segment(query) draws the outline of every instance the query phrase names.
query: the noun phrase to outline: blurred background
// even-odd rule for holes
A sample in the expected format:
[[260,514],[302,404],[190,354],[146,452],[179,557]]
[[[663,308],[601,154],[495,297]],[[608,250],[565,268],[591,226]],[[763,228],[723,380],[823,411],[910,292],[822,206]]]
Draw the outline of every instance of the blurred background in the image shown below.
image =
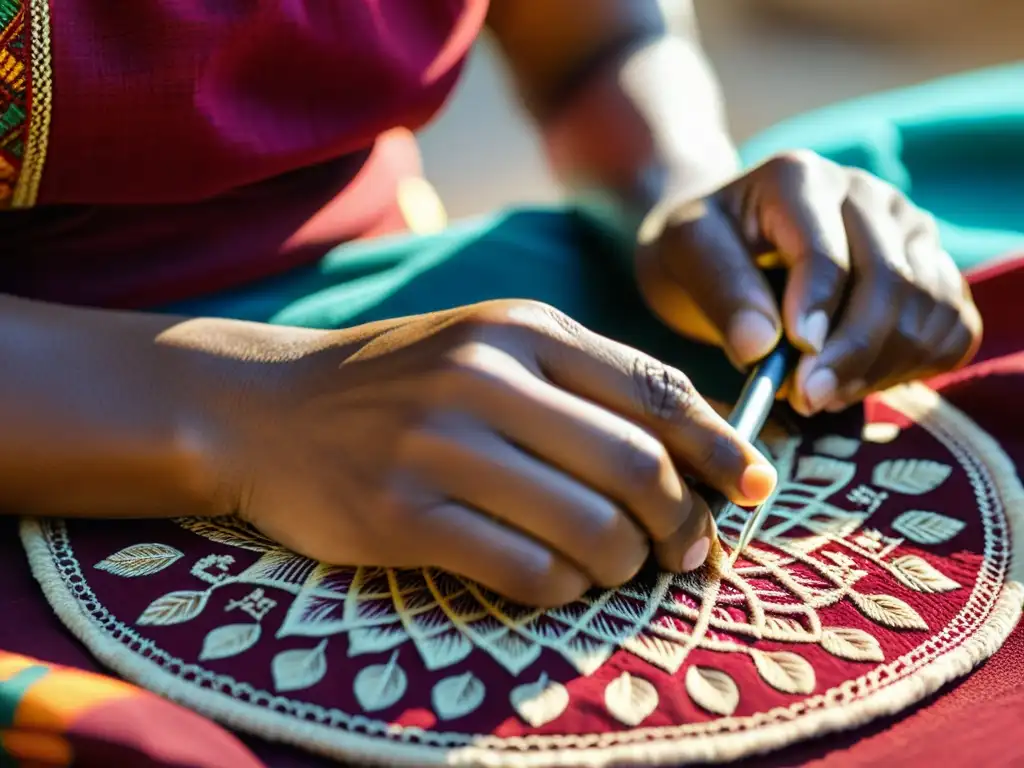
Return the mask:
[[[704,46],[714,65],[725,95],[733,134],[738,143],[786,117],[836,101],[978,67],[1021,59],[1024,47],[1024,0],[694,0],[693,6]],[[521,201],[549,201],[558,197],[531,132],[506,90],[501,65],[487,41],[474,54],[457,93],[441,118],[420,134],[426,172],[453,219]],[[687,3],[663,0],[676,24],[692,23]]]

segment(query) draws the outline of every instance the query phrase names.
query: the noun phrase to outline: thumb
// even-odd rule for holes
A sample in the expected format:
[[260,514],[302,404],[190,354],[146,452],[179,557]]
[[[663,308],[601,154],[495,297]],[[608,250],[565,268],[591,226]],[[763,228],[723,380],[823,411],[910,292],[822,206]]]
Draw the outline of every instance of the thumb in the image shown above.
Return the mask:
[[778,307],[768,284],[730,218],[712,202],[698,201],[672,213],[658,242],[658,254],[665,276],[696,305],[719,334],[726,353],[735,364],[744,368],[767,355],[779,341],[782,331]]

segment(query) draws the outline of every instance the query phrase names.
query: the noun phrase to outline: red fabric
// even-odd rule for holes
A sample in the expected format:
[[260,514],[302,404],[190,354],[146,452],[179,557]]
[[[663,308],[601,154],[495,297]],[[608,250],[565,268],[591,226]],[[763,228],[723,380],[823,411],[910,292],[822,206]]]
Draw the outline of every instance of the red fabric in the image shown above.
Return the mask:
[[369,151],[378,136],[395,127],[418,128],[438,110],[455,83],[467,53],[483,23],[488,0],[347,0],[338,3],[315,0],[160,0],[112,5],[104,0],[64,0],[52,4],[53,106],[47,157],[36,211],[6,213],[0,226],[7,262],[0,265],[0,290],[54,301],[133,307],[214,291],[285,270],[318,257],[323,249],[306,249],[293,235],[319,215],[317,243],[336,243],[395,228],[394,189],[397,178],[419,173],[418,156],[406,149]]
[[[903,766],[940,765],[951,759],[966,761],[973,767],[1024,765],[1024,747],[1016,735],[1024,709],[1024,628],[1017,626],[1002,649],[965,679],[953,682],[922,704],[854,731],[814,739],[773,754],[743,761],[740,765],[848,768],[894,763]],[[1024,289],[1023,260],[979,273],[971,280],[987,326],[979,364],[936,380],[932,385],[995,439],[1018,467],[1024,466],[1024,412],[1016,406],[1024,379],[1021,328],[1012,310]],[[16,539],[13,521],[0,521],[0,616],[17,616],[19,621],[0,621],[0,647],[87,670],[98,670],[98,665],[55,619],[31,578]],[[116,586],[115,577],[89,569],[88,583],[104,591],[103,602],[117,601],[118,613],[130,622],[144,610],[149,600],[167,589],[184,589],[192,559],[183,559],[165,571]],[[430,712],[429,685],[437,675],[419,667],[414,651],[403,645],[400,664],[410,677],[410,694],[400,711],[383,713],[395,721],[443,730],[486,726],[487,704],[468,719],[440,723]],[[195,659],[204,638],[199,623],[225,609],[227,600],[242,598],[244,590],[226,584],[219,588],[199,619],[178,625],[145,628],[146,635]],[[79,546],[75,554],[86,566],[139,539],[131,524],[73,522],[69,530]],[[346,658],[343,640],[334,637],[329,648],[330,673],[319,685],[302,692],[305,698],[325,698],[344,710],[352,707],[351,667],[365,667],[367,657]],[[658,682],[665,710],[684,711],[691,720],[709,717],[687,701],[681,687],[620,653],[598,674],[602,680],[626,668]],[[967,579],[977,566],[973,555],[977,542],[969,537],[920,554],[953,579]],[[296,749],[246,738],[263,760],[280,768],[326,766],[334,763]],[[951,608],[946,603],[962,599],[955,591],[942,596],[898,592],[931,622],[941,621]],[[572,715],[593,721],[607,717],[600,709],[599,681],[571,680],[571,685],[594,689],[594,707]],[[744,708],[760,708],[777,694],[762,689],[753,700],[754,688],[743,678]],[[473,670],[487,679],[489,697],[504,678],[496,666],[476,661]],[[269,623],[260,642],[290,647],[308,647],[317,641],[295,636],[273,639]],[[268,659],[259,659],[246,675],[254,685],[270,685]],[[905,635],[881,628],[874,635],[887,650],[910,641]],[[234,546],[223,551],[233,555],[232,573],[260,555]],[[842,674],[841,662],[824,657],[812,659],[820,675]],[[243,670],[250,661],[226,659],[204,664],[220,671]],[[160,524],[159,539],[187,549],[187,539],[165,539],[170,528]],[[504,735],[523,724],[491,722],[490,726]],[[877,404],[870,407],[871,418],[894,418]],[[574,674],[552,663],[547,667],[562,680]],[[721,660],[703,654],[697,661],[721,667]],[[841,430],[840,420],[820,427],[828,433]],[[963,489],[950,486],[946,492],[958,499]],[[277,622],[280,617],[268,612],[266,621]],[[233,610],[232,621],[245,619]],[[495,706],[508,699],[499,694]],[[841,616],[848,624],[856,616]],[[317,610],[331,610],[327,602]]]

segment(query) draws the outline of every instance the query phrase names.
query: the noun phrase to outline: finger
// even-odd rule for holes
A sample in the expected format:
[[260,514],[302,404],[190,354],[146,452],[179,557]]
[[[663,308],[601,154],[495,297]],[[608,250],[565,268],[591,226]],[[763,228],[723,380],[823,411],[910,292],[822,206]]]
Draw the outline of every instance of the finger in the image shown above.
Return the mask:
[[505,526],[454,500],[434,505],[418,512],[414,539],[418,544],[421,561],[472,580],[518,603],[542,607],[556,607],[577,600],[591,587],[587,577],[570,563],[542,544],[511,528]]
[[659,564],[666,570],[686,572],[696,570],[704,564],[713,548],[718,533],[708,503],[696,492],[693,496],[693,511],[681,527],[665,539],[655,543],[654,552]]
[[470,353],[463,353],[459,364],[470,372],[456,377],[456,385],[448,396],[450,406],[468,411],[539,460],[557,468],[605,496],[619,502],[654,540],[662,540],[677,530],[691,513],[692,501],[688,488],[681,480],[668,448],[652,432],[623,416],[547,381],[541,372],[528,370],[508,352],[481,344]]
[[836,312],[843,297],[850,269],[849,249],[841,210],[846,191],[843,170],[833,164],[821,161],[810,163],[798,158],[783,157],[770,162],[770,167],[756,208],[747,214],[757,217],[761,237],[776,248],[789,270],[782,306],[783,325],[792,343],[805,353],[816,354],[821,352]]
[[[776,303],[768,285],[731,220],[714,200],[694,202],[682,208],[677,208],[664,217],[662,235],[655,240],[656,255],[670,290],[689,297],[717,331],[730,358],[741,367],[751,364],[769,353],[777,343],[781,333],[781,324]],[[659,307],[670,309],[673,302],[667,297],[659,303]],[[671,324],[672,316],[664,318]]]
[[757,503],[770,493],[777,479],[774,468],[750,442],[743,439],[700,395],[683,373],[631,348],[578,327],[570,334],[551,334],[537,338],[535,349],[540,367],[553,383],[599,404],[651,429],[667,448],[675,461],[692,472],[695,476],[740,503]]
[[806,416],[818,412],[833,402],[842,392],[863,387],[869,370],[877,361],[894,368],[900,365],[898,357],[880,357],[887,340],[897,324],[902,298],[901,289],[907,282],[898,261],[904,259],[904,243],[896,224],[890,217],[848,202],[843,208],[853,270],[850,295],[838,324],[819,355],[806,357],[798,364],[793,406]]
[[878,360],[868,372],[864,386],[860,391],[845,393],[845,401],[851,402],[875,391],[916,379],[929,377],[955,368],[971,357],[980,337],[981,321],[962,276],[951,258],[942,248],[930,217],[921,214],[921,226],[913,227],[907,237],[906,258],[914,279],[902,302],[896,333],[891,335]]
[[618,504],[557,469],[525,453],[494,433],[466,419],[449,419],[417,434],[416,444],[406,456],[406,465],[444,495],[480,511],[542,543],[576,566],[592,583],[607,587],[617,586],[629,580],[640,570],[649,552],[648,537]]

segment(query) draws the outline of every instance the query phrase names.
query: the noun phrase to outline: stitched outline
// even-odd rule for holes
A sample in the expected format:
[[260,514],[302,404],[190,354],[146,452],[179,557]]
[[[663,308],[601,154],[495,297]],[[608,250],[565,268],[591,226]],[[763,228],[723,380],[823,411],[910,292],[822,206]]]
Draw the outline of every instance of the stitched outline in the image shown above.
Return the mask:
[[27,30],[31,54],[31,74],[28,95],[28,131],[22,166],[11,200],[12,208],[32,207],[36,202],[47,155],[52,112],[53,83],[51,37],[51,22],[49,0],[28,0],[28,11],[30,26]]
[[[964,414],[922,384],[900,387],[881,396],[885,403],[908,416],[949,449],[966,472],[976,496],[985,536],[984,562],[967,603],[943,630],[892,662],[816,696],[755,715],[693,724],[600,734],[501,738],[403,728],[253,690],[252,686],[175,659],[147,639],[129,644],[130,656],[118,638],[128,629],[96,600],[84,578],[60,522],[22,521],[22,537],[34,574],[61,620],[107,665],[144,685],[232,726],[344,758],[382,764],[561,765],[602,766],[626,760],[638,764],[727,761],[833,731],[851,728],[877,717],[898,712],[965,673],[997,650],[1020,618],[1024,592],[1021,578],[1024,543],[1018,534],[1010,550],[1009,531],[1019,534],[1024,508],[1024,491],[1012,462],[996,442]],[[316,720],[345,724],[365,734],[323,725]],[[669,740],[699,734],[703,739]],[[153,660],[160,658],[168,663],[165,669]],[[114,638],[103,632],[104,626],[111,628]],[[242,696],[254,703],[239,703]]]

